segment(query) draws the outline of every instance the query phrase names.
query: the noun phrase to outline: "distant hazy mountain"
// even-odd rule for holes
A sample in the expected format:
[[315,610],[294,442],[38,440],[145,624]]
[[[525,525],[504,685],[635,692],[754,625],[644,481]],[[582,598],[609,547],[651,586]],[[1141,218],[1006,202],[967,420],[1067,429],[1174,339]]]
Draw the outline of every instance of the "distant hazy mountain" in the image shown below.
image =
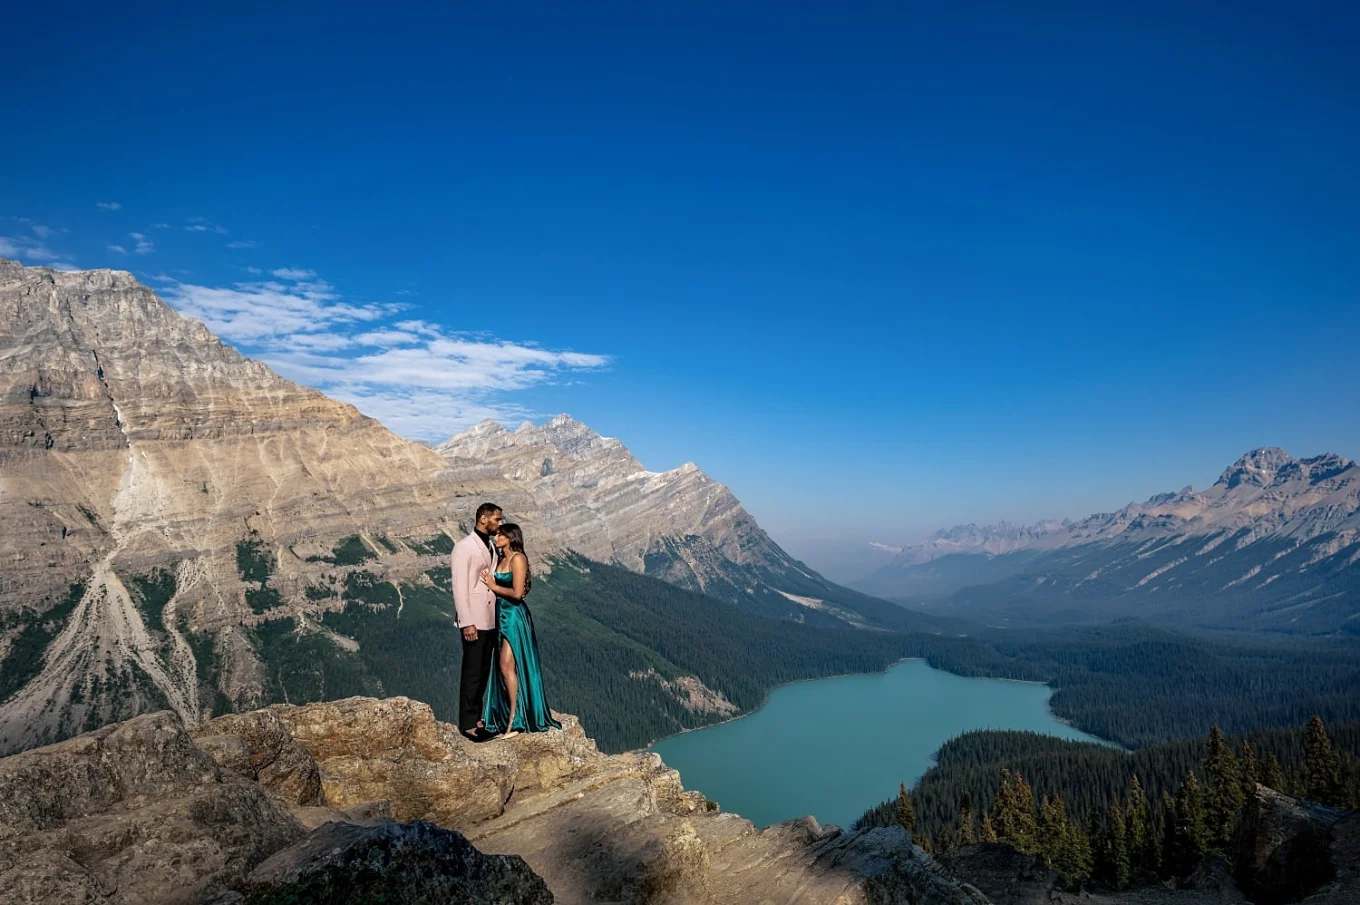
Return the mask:
[[489,420],[454,436],[435,447],[459,470],[490,466],[532,499],[536,512],[562,545],[595,560],[614,564],[722,599],[767,616],[838,626],[922,624],[900,608],[840,587],[789,555],[766,534],[730,491],[690,462],[667,472],[649,472],[619,440],[603,436],[563,413],[540,427],[526,422],[513,432]]
[[1279,448],[1262,448],[1244,455],[1204,492],[1188,487],[1074,522],[1042,522],[1035,525],[961,526],[937,533],[924,544],[913,546],[856,586],[869,593],[920,603],[926,610],[1001,624],[1073,620],[1097,620],[1130,615],[1189,625],[1313,632],[1360,631],[1360,466],[1333,453],[1297,460]]

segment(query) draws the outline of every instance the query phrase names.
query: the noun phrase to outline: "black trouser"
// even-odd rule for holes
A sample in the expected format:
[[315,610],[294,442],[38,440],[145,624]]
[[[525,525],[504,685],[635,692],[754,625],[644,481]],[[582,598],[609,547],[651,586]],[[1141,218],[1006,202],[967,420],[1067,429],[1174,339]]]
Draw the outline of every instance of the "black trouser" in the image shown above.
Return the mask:
[[482,716],[483,704],[490,674],[496,659],[499,635],[496,630],[479,630],[476,641],[462,640],[462,663],[461,670],[459,728],[465,731],[475,728]]

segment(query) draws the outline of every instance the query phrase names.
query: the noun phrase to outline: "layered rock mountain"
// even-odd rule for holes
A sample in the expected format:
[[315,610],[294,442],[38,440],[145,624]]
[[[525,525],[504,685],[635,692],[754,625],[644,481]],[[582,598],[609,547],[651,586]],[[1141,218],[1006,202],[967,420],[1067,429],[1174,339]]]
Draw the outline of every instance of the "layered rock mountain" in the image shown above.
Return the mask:
[[1299,459],[1277,447],[1251,451],[1227,468],[1212,486],[1200,492],[1189,486],[1073,522],[1044,521],[1035,525],[962,526],[937,533],[920,545],[913,546],[858,585],[864,591],[921,602],[926,608],[996,622],[1098,619],[1134,614],[1171,622],[1207,626],[1317,632],[1360,630],[1360,465],[1332,453]]
[[274,612],[339,606],[346,563],[368,561],[382,580],[424,581],[479,500],[490,496],[521,515],[544,551],[559,547],[517,486],[487,470],[459,471],[429,448],[399,437],[355,409],[286,380],[225,345],[198,322],[179,315],[126,272],[59,272],[0,261],[0,592],[0,752],[48,741],[146,709],[169,706],[191,723],[211,710],[219,694],[235,707],[262,703],[265,674],[250,628]]
[[405,699],[354,698],[303,707],[281,706],[215,719],[189,732],[172,713],[151,714],[0,762],[0,903],[120,903],[281,902],[304,903],[386,901],[410,903],[474,902],[729,905],[764,902],[792,905],[988,905],[978,890],[950,876],[899,827],[850,833],[805,819],[760,829],[682,786],[679,776],[653,754],[601,755],[572,716],[560,715],[565,729],[486,745],[472,745],[453,727],[435,720],[428,706]]
[[713,480],[692,462],[665,472],[650,472],[618,439],[605,437],[564,413],[539,426],[527,422],[512,431],[492,420],[485,421],[441,443],[435,448],[461,469],[489,465],[535,500],[540,516],[563,545],[597,561],[611,563],[725,600],[766,615],[828,625],[903,627],[911,618],[899,610],[836,585],[792,557],[770,538],[727,487]]

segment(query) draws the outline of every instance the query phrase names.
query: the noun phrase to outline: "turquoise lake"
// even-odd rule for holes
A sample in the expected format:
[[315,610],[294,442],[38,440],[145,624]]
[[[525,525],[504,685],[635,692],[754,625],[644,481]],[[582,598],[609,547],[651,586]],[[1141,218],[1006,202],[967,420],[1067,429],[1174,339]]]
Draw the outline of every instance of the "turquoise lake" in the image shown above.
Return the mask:
[[650,748],[681,774],[685,788],[701,791],[726,811],[735,812],[761,826],[806,815],[846,828],[869,807],[895,795],[902,781],[910,788],[932,764],[933,755],[946,740],[974,729],[1031,730],[1070,739],[1102,741],[1062,723],[1047,707],[1051,689],[1043,685],[992,679],[966,678],[931,668],[924,660],[908,660],[883,673],[807,681],[777,688],[762,709],[736,720],[664,739]]

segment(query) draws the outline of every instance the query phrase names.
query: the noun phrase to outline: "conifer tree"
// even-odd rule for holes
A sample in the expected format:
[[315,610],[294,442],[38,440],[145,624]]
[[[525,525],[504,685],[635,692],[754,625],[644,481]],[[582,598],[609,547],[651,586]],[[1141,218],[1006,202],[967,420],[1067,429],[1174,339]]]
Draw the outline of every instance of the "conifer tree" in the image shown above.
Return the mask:
[[910,833],[915,825],[915,812],[912,806],[909,794],[904,783],[900,783],[896,814],[898,823]]
[[1092,875],[1094,866],[1092,849],[1089,836],[1079,823],[1069,820],[1064,837],[1064,842],[1059,851],[1055,867],[1060,883],[1070,891],[1075,892],[1080,890],[1081,883]]
[[996,796],[992,813],[992,819],[999,842],[1014,845],[1018,820],[1018,809],[1015,799],[1014,778],[1009,768],[1003,768],[1001,774],[1001,786]]
[[980,831],[981,841],[988,843],[995,843],[1000,841],[989,813],[983,817]]
[[1220,728],[1214,725],[1211,729],[1208,754],[1203,765],[1206,775],[1206,786],[1203,796],[1203,805],[1209,846],[1225,851],[1230,842],[1244,798],[1243,794],[1241,773],[1237,759],[1224,741]]
[[1260,783],[1276,791],[1286,792],[1286,779],[1279,763],[1273,752],[1267,752],[1261,765],[1260,776]]
[[934,854],[934,846],[929,836],[925,834],[921,834],[918,836],[913,837],[916,843],[928,854]]
[[1163,837],[1157,817],[1155,815],[1149,819],[1148,848],[1144,865],[1147,870],[1153,873],[1160,873],[1163,862]]
[[1244,801],[1255,793],[1256,784],[1261,781],[1261,766],[1256,757],[1253,748],[1248,740],[1243,739],[1239,759]]
[[1196,774],[1192,770],[1187,773],[1178,790],[1175,802],[1175,831],[1168,854],[1168,861],[1173,875],[1182,876],[1188,874],[1197,867],[1208,849],[1210,836],[1205,817],[1203,797]]
[[1124,813],[1117,795],[1112,794],[1107,809],[1105,828],[1106,837],[1102,848],[1105,859],[1102,872],[1110,885],[1116,889],[1128,888],[1131,876],[1131,863],[1128,845],[1127,828]]
[[1159,871],[1162,876],[1174,876],[1176,871],[1173,863],[1177,846],[1177,838],[1179,823],[1175,801],[1168,792],[1163,791],[1159,815],[1160,823],[1160,850]]
[[1018,850],[1028,854],[1035,854],[1038,850],[1038,818],[1035,797],[1031,786],[1018,771],[1014,774],[1015,785],[1012,794],[1012,804],[1015,816],[1012,839],[1006,840]]
[[1132,778],[1126,813],[1128,846],[1132,868],[1136,870],[1144,870],[1155,871],[1158,866],[1155,851],[1155,834],[1152,827],[1150,807],[1146,794],[1136,773]]
[[970,794],[966,790],[960,798],[959,807],[959,820],[958,841],[959,845],[970,845],[978,842],[973,802]]
[[1061,798],[1056,796],[1052,799],[1045,795],[1040,806],[1040,819],[1038,833],[1038,852],[1046,867],[1055,868],[1060,851],[1064,843],[1064,835],[1068,821]]
[[1342,803],[1340,793],[1339,760],[1323,722],[1319,716],[1313,715],[1306,725],[1306,750],[1304,768],[1304,796],[1321,804],[1334,805]]
[[1082,881],[1090,877],[1092,866],[1092,855],[1089,839],[1081,826],[1069,819],[1064,802],[1059,795],[1052,798],[1045,797],[1040,807],[1039,845],[1044,864],[1057,872],[1059,884],[1069,891],[1078,891]]

